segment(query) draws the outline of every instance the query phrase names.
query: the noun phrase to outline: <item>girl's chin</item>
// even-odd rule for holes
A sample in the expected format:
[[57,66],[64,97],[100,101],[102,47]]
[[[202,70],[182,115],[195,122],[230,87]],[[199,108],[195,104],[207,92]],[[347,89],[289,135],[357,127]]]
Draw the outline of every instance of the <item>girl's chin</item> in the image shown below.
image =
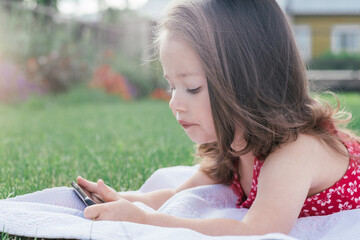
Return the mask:
[[216,139],[205,139],[197,138],[193,138],[190,136],[189,136],[192,141],[197,144],[205,144],[209,143],[216,142]]

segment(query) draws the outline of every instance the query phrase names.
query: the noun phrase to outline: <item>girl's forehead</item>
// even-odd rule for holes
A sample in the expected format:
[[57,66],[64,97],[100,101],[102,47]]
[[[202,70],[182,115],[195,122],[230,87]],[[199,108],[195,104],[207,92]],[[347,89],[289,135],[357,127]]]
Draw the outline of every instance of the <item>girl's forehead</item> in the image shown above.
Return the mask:
[[160,52],[165,47],[169,47],[170,44],[172,49],[173,48],[175,47],[178,48],[182,48],[187,51],[197,52],[193,49],[190,43],[185,36],[179,33],[167,30],[163,30],[159,35],[158,40],[158,48]]
[[187,59],[187,61],[192,61],[197,58],[195,51],[184,41],[180,39],[166,37],[161,41],[159,49],[160,53],[160,59],[163,63],[164,60],[171,60],[172,62],[176,61],[177,63],[181,63],[185,64]]
[[165,40],[160,49],[160,59],[164,70],[164,74],[170,77],[176,77],[173,75],[204,75],[204,70],[201,59],[198,56],[194,50],[183,42],[170,40],[169,41]]
[[159,40],[159,47],[160,51],[165,47],[169,47],[167,46],[172,45],[171,47],[175,47],[173,45],[187,45],[187,44],[183,39],[172,33],[167,31],[164,32],[164,33],[160,35]]

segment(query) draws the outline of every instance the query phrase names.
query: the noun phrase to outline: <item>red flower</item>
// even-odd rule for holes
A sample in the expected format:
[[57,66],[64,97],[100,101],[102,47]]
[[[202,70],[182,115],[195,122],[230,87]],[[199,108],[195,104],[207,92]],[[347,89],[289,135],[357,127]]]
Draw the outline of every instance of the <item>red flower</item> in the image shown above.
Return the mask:
[[151,94],[150,97],[153,99],[159,99],[164,101],[169,102],[171,98],[171,96],[168,92],[168,91],[165,90],[160,88],[155,89]]

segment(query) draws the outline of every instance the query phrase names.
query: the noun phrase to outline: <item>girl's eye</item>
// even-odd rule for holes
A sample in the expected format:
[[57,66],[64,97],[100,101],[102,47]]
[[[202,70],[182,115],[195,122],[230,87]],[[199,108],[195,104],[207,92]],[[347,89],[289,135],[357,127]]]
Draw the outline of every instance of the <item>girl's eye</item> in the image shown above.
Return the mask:
[[187,89],[187,92],[192,93],[190,94],[195,94],[199,92],[201,87],[197,87],[199,88],[191,89]]

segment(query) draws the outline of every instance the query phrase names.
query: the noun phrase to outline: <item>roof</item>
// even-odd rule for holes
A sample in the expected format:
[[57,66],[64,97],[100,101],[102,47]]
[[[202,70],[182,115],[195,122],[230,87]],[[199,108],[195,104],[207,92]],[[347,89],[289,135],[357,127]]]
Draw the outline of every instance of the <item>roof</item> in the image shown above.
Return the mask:
[[[286,13],[290,15],[360,15],[360,0],[277,0],[280,6],[285,9]],[[140,13],[147,16],[152,19],[156,20],[160,18],[162,14],[165,7],[171,0],[150,0],[141,8],[139,10]]]
[[360,0],[287,0],[285,4],[285,8],[287,13],[291,15],[360,15]]

